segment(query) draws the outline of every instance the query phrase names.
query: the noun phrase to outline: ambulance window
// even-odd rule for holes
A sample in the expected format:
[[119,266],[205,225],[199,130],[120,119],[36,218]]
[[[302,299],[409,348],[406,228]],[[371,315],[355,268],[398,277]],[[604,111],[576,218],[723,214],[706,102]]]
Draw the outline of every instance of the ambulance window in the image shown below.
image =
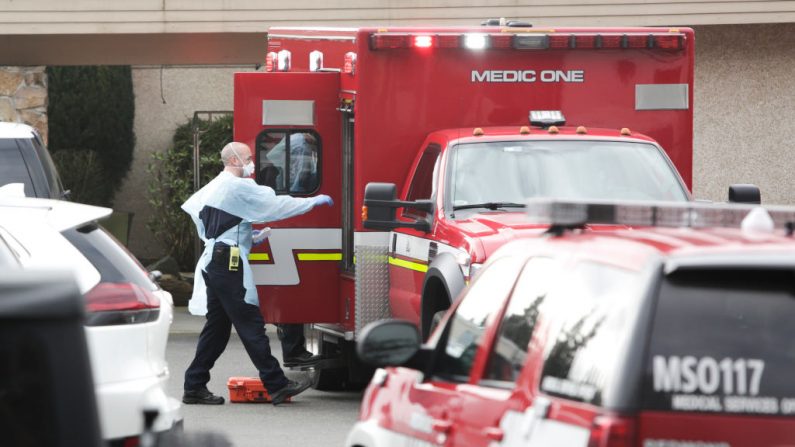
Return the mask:
[[542,318],[549,322],[548,341],[544,348],[544,362],[540,387],[543,392],[573,400],[607,406],[616,400],[626,385],[616,381],[619,369],[624,362],[631,341],[633,328],[641,301],[643,281],[634,272],[609,265],[591,262],[580,262],[563,272],[550,291],[541,310]]
[[795,412],[795,381],[791,380],[795,366],[795,346],[792,329],[795,318],[795,274],[794,270],[732,269],[693,269],[674,272],[663,280],[655,309],[643,384],[643,408],[661,411],[793,416]]
[[314,194],[318,189],[320,182],[320,160],[321,146],[320,139],[316,132],[310,130],[300,129],[298,130],[270,131],[261,133],[256,139],[256,179],[257,183],[271,187],[278,193],[301,196]]
[[[435,190],[435,180],[437,173],[439,155],[441,151],[440,147],[435,144],[431,144],[425,150],[422,155],[418,164],[410,185],[406,200],[413,201],[424,199],[430,199],[434,196]],[[403,215],[407,217],[418,218],[423,218],[428,214],[424,211],[408,208],[404,208]]]
[[[512,294],[511,300],[505,312],[496,338],[493,344],[485,372],[483,376],[483,384],[488,386],[490,381],[514,383],[526,362],[528,347],[539,313],[539,309],[546,297],[548,288],[553,281],[555,265],[552,259],[539,257],[529,260],[524,268]],[[496,382],[495,386],[502,386]]]
[[512,257],[505,257],[497,260],[481,272],[473,283],[450,319],[437,350],[438,356],[436,364],[435,374],[451,381],[466,382],[486,328],[492,323],[506,297],[512,288],[523,263]]

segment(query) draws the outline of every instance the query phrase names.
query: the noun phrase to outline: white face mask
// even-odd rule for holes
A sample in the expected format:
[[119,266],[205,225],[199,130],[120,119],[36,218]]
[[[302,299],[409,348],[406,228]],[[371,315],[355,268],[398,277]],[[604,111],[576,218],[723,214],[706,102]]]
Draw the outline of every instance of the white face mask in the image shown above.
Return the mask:
[[[254,165],[253,161],[249,161],[248,163],[241,167],[243,171],[241,176],[245,177],[249,177],[254,171]],[[235,155],[242,164],[244,162],[243,161],[239,156],[235,150]]]
[[253,173],[255,168],[253,162],[249,162],[249,163],[243,166],[243,171],[242,173],[243,177],[249,177]]

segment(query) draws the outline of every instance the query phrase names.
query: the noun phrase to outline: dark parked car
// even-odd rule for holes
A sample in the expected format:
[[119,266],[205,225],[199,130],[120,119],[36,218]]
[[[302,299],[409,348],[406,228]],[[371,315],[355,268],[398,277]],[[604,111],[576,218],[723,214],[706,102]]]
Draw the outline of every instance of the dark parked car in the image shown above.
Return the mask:
[[0,186],[6,185],[10,183],[23,183],[25,195],[29,197],[60,199],[68,198],[68,191],[64,191],[64,189],[50,155],[37,132],[28,125],[17,123],[0,122]]

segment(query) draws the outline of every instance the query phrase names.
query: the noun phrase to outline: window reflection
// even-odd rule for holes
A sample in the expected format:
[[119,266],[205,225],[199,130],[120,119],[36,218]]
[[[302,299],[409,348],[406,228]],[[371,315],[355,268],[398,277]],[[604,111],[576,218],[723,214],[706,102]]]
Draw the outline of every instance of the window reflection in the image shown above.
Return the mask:
[[301,131],[287,132],[265,132],[258,137],[257,146],[259,164],[257,172],[257,182],[270,187],[279,192],[287,192],[293,194],[306,194],[316,191],[319,185],[319,145],[317,136],[312,132]]
[[546,392],[600,405],[604,395],[617,385],[612,382],[629,340],[631,332],[626,328],[632,323],[635,314],[630,307],[639,301],[636,276],[632,272],[608,265],[589,262],[580,262],[560,282],[560,287],[550,292],[548,301],[549,307],[542,308],[542,313],[550,315],[549,343],[546,348],[541,387]]
[[481,273],[466,294],[450,320],[446,338],[442,339],[445,344],[440,352],[441,356],[436,373],[454,380],[464,380],[468,377],[485,329],[492,321],[494,315],[503,303],[505,298],[512,288],[522,264],[513,257],[504,257],[496,260]]
[[528,351],[528,347],[539,313],[540,308],[546,297],[548,286],[552,279],[554,262],[548,258],[533,258],[527,263],[515,288],[502,322],[484,374],[484,379],[510,382],[514,382],[524,366]]

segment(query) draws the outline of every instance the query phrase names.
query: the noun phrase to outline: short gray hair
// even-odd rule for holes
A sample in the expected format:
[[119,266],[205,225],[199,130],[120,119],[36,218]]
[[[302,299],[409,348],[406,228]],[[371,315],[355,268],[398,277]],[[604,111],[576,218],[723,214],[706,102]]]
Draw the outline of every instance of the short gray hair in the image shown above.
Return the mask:
[[221,159],[224,166],[230,166],[230,161],[237,156],[240,156],[241,160],[245,158],[239,154],[242,152],[250,152],[250,148],[246,144],[238,142],[231,142],[225,145],[221,151]]

